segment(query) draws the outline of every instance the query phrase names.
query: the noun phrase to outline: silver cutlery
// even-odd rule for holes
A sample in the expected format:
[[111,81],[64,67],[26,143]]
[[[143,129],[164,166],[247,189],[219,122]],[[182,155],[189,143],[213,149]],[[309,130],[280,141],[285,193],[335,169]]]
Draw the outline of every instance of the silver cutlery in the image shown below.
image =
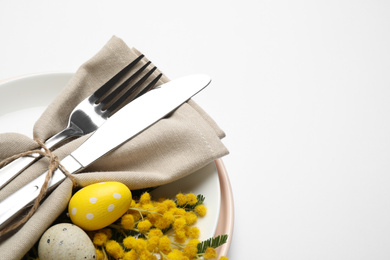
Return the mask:
[[[63,167],[71,174],[79,172],[96,160],[138,134],[171,112],[207,86],[211,80],[207,75],[198,74],[174,80],[160,86],[161,87],[147,93],[129,103],[112,116],[109,120],[98,129],[80,146],[60,162]],[[34,201],[38,197],[46,176],[46,172],[37,178],[6,198],[0,202],[0,228],[4,227],[23,209]],[[54,188],[67,177],[58,169],[54,171],[48,186],[49,190]],[[131,123],[127,123],[130,119]]]
[[[92,94],[76,106],[70,115],[67,127],[44,142],[47,148],[52,149],[57,147],[71,138],[86,135],[96,130],[111,116],[122,106],[127,103],[132,96],[136,98],[153,88],[163,74],[160,74],[156,77],[142,90],[137,95],[136,93],[147,79],[151,77],[156,69],[155,66],[136,82],[132,82],[150,65],[150,61],[145,64],[124,81],[122,78],[141,61],[144,55],[141,55],[133,61]],[[0,169],[0,190],[6,185],[22,171],[41,156],[37,154],[35,155],[22,157],[17,159]],[[118,84],[122,79],[123,82],[116,89],[112,90],[114,86]]]

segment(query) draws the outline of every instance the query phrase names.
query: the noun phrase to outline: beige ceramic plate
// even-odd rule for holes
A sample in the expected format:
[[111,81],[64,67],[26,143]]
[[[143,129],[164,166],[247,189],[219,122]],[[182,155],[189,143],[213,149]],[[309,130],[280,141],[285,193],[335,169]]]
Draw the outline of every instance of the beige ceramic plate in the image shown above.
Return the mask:
[[[59,93],[67,83],[73,74],[71,73],[48,73],[44,74],[34,74],[0,82],[0,133],[9,132],[17,132],[32,137],[32,129],[35,122],[47,106]],[[152,196],[158,196],[162,195],[166,197],[173,196],[178,192],[193,192],[196,194],[203,194],[206,198],[206,205],[209,209],[206,217],[198,221],[197,225],[201,231],[201,235],[200,240],[205,240],[215,235],[224,234],[228,234],[229,238],[228,243],[219,248],[220,255],[227,255],[231,240],[233,224],[233,201],[228,176],[221,159],[219,159],[187,177],[170,184],[162,186],[153,192]]]

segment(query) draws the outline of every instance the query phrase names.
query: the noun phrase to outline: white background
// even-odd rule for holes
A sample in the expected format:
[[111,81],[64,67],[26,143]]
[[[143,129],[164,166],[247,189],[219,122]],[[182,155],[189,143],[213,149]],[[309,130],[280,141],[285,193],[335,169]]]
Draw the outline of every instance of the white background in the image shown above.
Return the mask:
[[97,1],[9,1],[1,0],[0,8],[0,80],[36,72],[73,72],[85,61],[91,57],[115,34],[129,45],[139,49],[172,79],[192,73],[205,72],[213,78],[213,84],[195,99],[217,122],[228,134],[224,141],[231,153],[223,159],[231,181],[235,203],[235,227],[229,255],[230,259],[390,259],[390,73],[390,2],[382,0],[274,1],[249,0],[199,1]]

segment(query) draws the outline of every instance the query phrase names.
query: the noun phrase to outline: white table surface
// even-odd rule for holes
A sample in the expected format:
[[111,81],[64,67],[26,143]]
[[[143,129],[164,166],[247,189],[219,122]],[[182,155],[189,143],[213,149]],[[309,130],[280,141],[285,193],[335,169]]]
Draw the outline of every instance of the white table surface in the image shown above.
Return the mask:
[[224,1],[95,1],[15,1],[0,1],[0,80],[36,72],[73,72],[85,61],[92,57],[114,34],[140,50],[171,78],[199,72],[209,73],[213,79],[213,84],[195,99],[217,122],[227,134],[224,142],[231,152],[223,159],[233,188],[235,207],[235,227],[229,255],[230,259],[377,259],[390,259],[390,33],[390,1],[335,0],[325,1],[264,1],[260,0]]

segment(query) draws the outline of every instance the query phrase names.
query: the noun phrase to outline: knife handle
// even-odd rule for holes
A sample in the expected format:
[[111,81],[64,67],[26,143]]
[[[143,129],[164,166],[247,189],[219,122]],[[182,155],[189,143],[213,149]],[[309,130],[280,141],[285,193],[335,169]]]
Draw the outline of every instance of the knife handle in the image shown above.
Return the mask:
[[[0,230],[6,225],[24,210],[24,209],[33,204],[33,203],[38,196],[42,187],[44,183],[47,172],[37,178],[21,188],[0,202]],[[61,181],[65,179],[65,175],[59,170],[56,170],[53,174],[51,181],[50,179],[49,189],[54,188],[54,185],[58,185]]]
[[[0,202],[0,230],[5,227],[8,223],[21,213],[24,209],[31,205],[36,200],[45,181],[47,171],[35,179],[12,194]],[[61,162],[61,163],[67,171],[71,173],[75,173],[82,169],[82,165],[75,160],[71,155],[66,156]],[[52,177],[49,182],[47,191],[49,191],[53,189],[63,181],[67,177],[61,172],[62,171],[58,169],[53,172]]]

